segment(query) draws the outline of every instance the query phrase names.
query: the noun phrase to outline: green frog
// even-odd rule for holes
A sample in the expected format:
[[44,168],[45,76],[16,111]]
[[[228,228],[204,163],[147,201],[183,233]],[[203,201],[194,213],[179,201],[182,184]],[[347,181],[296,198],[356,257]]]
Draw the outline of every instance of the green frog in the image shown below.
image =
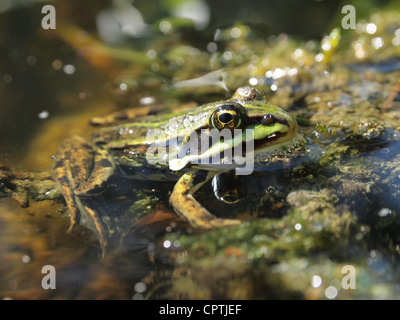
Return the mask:
[[[292,116],[280,108],[267,102],[262,92],[252,86],[239,87],[230,99],[202,105],[191,111],[169,114],[147,116],[132,120],[126,115],[125,122],[106,126],[95,131],[90,142],[79,136],[68,137],[61,145],[55,160],[53,171],[70,212],[70,231],[78,224],[81,214],[89,218],[96,231],[104,254],[108,251],[107,232],[99,213],[90,206],[85,199],[95,196],[103,192],[111,176],[118,174],[127,175],[127,171],[135,178],[147,179],[151,177],[140,177],[140,168],[151,166],[163,173],[157,176],[161,179],[173,175],[177,181],[168,200],[176,213],[194,228],[211,229],[239,224],[240,220],[218,218],[203,207],[193,196],[200,187],[219,173],[233,170],[240,166],[238,161],[227,162],[224,153],[240,146],[242,159],[253,160],[263,154],[273,151],[285,150],[295,144],[298,134],[298,124]],[[193,134],[204,137],[208,142],[211,132],[223,132],[232,133],[231,138],[227,137],[215,139],[205,147],[199,143],[198,151],[192,149],[198,144],[191,142],[191,148],[187,148]],[[218,155],[219,162],[206,162]],[[247,142],[252,150],[245,149]],[[124,118],[121,114],[116,118]],[[120,170],[126,167],[130,170]]]

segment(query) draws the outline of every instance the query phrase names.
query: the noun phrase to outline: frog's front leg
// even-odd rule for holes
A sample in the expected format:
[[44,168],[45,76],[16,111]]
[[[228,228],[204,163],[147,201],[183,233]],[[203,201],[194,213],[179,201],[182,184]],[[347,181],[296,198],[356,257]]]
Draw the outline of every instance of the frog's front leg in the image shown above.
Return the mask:
[[227,219],[217,218],[213,215],[196,201],[193,195],[202,185],[214,176],[214,174],[210,172],[205,176],[203,176],[197,172],[187,172],[179,179],[174,188],[169,200],[177,214],[195,228],[207,229],[211,229],[223,227],[240,224],[240,220],[232,219]]
[[102,224],[100,217],[96,211],[85,205],[85,198],[95,195],[104,190],[104,184],[113,173],[115,167],[112,159],[106,150],[94,146],[81,137],[77,136],[73,136],[64,140],[59,149],[57,157],[53,169],[55,179],[59,184],[67,205],[70,212],[70,226],[67,232],[71,232],[79,221],[80,214],[84,210],[93,225],[93,227],[97,233],[104,255],[106,254],[107,242],[106,232]]

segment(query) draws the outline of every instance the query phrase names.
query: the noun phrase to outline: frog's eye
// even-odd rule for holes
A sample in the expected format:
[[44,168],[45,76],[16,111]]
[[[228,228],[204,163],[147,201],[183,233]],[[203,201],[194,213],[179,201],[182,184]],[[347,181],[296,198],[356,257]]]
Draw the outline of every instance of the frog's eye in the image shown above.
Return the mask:
[[210,123],[212,127],[220,131],[224,129],[228,129],[230,130],[237,129],[241,127],[243,122],[243,117],[242,106],[236,103],[226,104],[222,105],[213,112],[210,118]]

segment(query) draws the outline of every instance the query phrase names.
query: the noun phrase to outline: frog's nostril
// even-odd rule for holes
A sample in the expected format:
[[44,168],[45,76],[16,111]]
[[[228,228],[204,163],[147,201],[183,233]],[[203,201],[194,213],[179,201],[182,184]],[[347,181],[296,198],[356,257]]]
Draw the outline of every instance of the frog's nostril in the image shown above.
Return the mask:
[[262,125],[269,125],[275,123],[275,119],[271,114],[267,114],[262,117],[261,121],[260,121]]

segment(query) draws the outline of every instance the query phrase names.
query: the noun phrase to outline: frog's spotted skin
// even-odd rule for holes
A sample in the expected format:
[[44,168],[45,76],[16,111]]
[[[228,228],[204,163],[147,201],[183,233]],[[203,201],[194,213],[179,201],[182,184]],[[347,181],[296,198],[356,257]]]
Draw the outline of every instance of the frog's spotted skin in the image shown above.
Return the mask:
[[[95,148],[83,138],[78,136],[74,136],[64,140],[63,144],[60,148],[58,156],[53,168],[54,173],[60,185],[63,194],[71,215],[70,219],[71,223],[68,231],[71,232],[74,227],[78,222],[79,212],[80,208],[82,208],[81,197],[95,194],[102,191],[104,184],[113,173],[115,168],[114,163],[109,154],[104,150],[99,148]],[[84,208],[90,217],[95,227],[101,244],[104,249],[107,247],[107,238],[102,227],[101,220],[97,213],[86,205]]]
[[[198,134],[215,130],[253,129],[254,135],[254,155],[276,149],[293,141],[297,134],[298,126],[294,118],[278,107],[267,103],[260,91],[251,87],[240,87],[230,99],[200,106],[194,110],[179,114],[155,115],[143,117],[139,120],[102,128],[94,132],[91,143],[77,136],[66,139],[60,147],[53,170],[71,214],[70,232],[79,221],[80,213],[85,212],[85,217],[88,217],[97,233],[103,250],[103,256],[107,251],[107,232],[97,212],[85,203],[88,197],[100,193],[106,186],[109,178],[117,172],[116,168],[122,165],[131,167],[152,166],[158,169],[169,170],[169,161],[165,162],[149,163],[146,158],[146,152],[151,145],[164,139],[166,154],[170,154],[168,149],[172,140],[178,138],[179,144],[174,146],[175,149],[183,148],[189,137],[194,132]],[[232,168],[200,167],[192,164],[189,170],[182,171],[170,197],[170,203],[179,216],[196,228],[209,229],[239,224],[240,220],[216,218],[194,199],[193,194],[206,182],[218,173]],[[206,157],[215,150],[224,150],[235,147],[236,140],[232,139],[233,144],[223,146],[221,141],[216,142],[206,150],[200,149]],[[183,169],[194,156],[189,154],[182,158],[181,165],[177,169]],[[198,154],[199,160],[202,155]]]

